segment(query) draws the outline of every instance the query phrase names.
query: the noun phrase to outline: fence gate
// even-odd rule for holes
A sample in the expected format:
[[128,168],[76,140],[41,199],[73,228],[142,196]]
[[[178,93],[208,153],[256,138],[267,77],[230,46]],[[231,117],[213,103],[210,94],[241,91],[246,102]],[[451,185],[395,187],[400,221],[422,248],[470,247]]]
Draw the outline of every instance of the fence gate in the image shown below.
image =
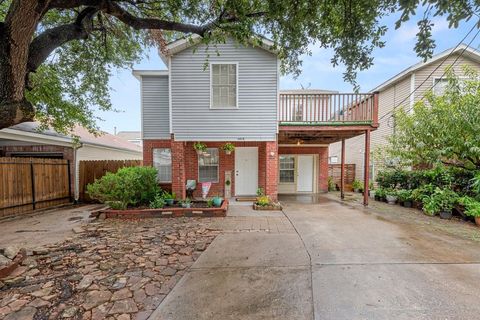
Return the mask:
[[17,214],[67,203],[72,202],[72,189],[70,161],[61,159],[23,158],[16,158],[6,157],[0,159],[0,217]]
[[104,176],[108,172],[116,173],[120,168],[126,167],[139,166],[143,165],[141,160],[87,160],[85,161],[80,161],[79,170],[79,200],[87,202],[91,200],[86,192],[86,187],[87,185]]

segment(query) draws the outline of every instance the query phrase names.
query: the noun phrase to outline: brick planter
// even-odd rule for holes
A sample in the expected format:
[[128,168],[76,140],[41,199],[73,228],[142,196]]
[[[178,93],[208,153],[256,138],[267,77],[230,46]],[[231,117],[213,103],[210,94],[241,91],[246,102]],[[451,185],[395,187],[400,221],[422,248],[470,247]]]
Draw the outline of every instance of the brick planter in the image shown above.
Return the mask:
[[105,215],[105,218],[163,218],[186,217],[225,217],[228,209],[228,200],[224,200],[220,207],[202,208],[186,208],[176,207],[157,209],[132,209],[120,210],[108,209],[97,211],[95,214],[96,216]]
[[279,211],[277,210],[282,210],[282,207],[280,203],[275,203],[265,206],[261,206],[254,203],[253,205],[253,209],[256,210],[274,210]]

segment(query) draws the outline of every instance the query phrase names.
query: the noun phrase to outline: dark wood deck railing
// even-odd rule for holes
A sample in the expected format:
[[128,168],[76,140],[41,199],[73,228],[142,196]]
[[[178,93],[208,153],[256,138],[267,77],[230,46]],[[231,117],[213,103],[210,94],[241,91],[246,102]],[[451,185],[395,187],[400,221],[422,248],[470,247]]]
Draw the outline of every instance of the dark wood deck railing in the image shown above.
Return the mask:
[[365,94],[345,93],[334,93],[316,94],[308,93],[304,94],[300,93],[281,93],[279,97],[279,120],[281,125],[364,125],[368,124],[372,125],[376,125],[378,121],[378,94],[370,93]]

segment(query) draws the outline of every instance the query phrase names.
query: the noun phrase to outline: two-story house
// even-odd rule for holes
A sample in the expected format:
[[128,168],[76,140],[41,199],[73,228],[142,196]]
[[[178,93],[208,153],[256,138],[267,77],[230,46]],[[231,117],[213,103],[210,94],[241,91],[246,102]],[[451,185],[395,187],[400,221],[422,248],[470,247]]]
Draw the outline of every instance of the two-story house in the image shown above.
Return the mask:
[[[233,196],[252,196],[260,188],[274,200],[279,193],[314,193],[327,191],[328,167],[328,147],[330,143],[376,129],[376,107],[374,94],[342,94],[317,90],[282,92],[279,88],[279,61],[270,41],[264,40],[261,46],[241,45],[229,40],[224,43],[208,47],[198,42],[195,37],[193,41],[179,40],[172,43],[160,54],[168,70],[137,70],[132,73],[140,80],[141,90],[143,155],[144,164],[156,166],[159,171],[159,182],[166,188],[176,192],[177,197],[185,197],[185,187],[187,180],[195,180],[197,184],[212,182],[210,195]],[[207,145],[207,151],[198,155],[194,148],[194,142],[201,142]],[[235,145],[234,153],[228,154],[221,149],[228,142]],[[200,195],[201,188],[197,188],[196,195]]]
[[[461,78],[464,74],[463,66],[467,65],[480,73],[480,53],[475,49],[463,44],[457,47],[446,50],[434,56],[425,62],[420,62],[409,67],[374,88],[371,92],[379,92],[379,129],[372,133],[371,143],[370,179],[374,179],[376,171],[388,165],[388,160],[378,159],[374,153],[388,143],[388,137],[395,134],[395,121],[393,114],[397,108],[403,108],[410,111],[416,102],[422,100],[427,92],[432,90],[434,94],[443,94],[447,81],[445,74],[446,68],[451,66],[454,73]],[[358,136],[345,141],[346,163],[355,165],[355,173],[356,179],[363,180],[365,172],[365,140],[363,136]],[[339,162],[341,152],[341,143],[335,143],[330,146],[330,157]]]

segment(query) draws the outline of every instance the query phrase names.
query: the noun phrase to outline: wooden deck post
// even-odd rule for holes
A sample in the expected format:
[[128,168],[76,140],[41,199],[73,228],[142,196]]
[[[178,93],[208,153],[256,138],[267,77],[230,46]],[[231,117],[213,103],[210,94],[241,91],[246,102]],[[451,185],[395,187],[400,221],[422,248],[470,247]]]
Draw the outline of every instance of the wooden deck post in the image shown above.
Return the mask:
[[345,138],[342,138],[341,145],[341,174],[340,185],[341,197],[342,201],[344,199],[345,179]]
[[363,204],[368,207],[369,191],[369,186],[370,164],[370,129],[365,130],[365,148],[364,169],[364,195]]

